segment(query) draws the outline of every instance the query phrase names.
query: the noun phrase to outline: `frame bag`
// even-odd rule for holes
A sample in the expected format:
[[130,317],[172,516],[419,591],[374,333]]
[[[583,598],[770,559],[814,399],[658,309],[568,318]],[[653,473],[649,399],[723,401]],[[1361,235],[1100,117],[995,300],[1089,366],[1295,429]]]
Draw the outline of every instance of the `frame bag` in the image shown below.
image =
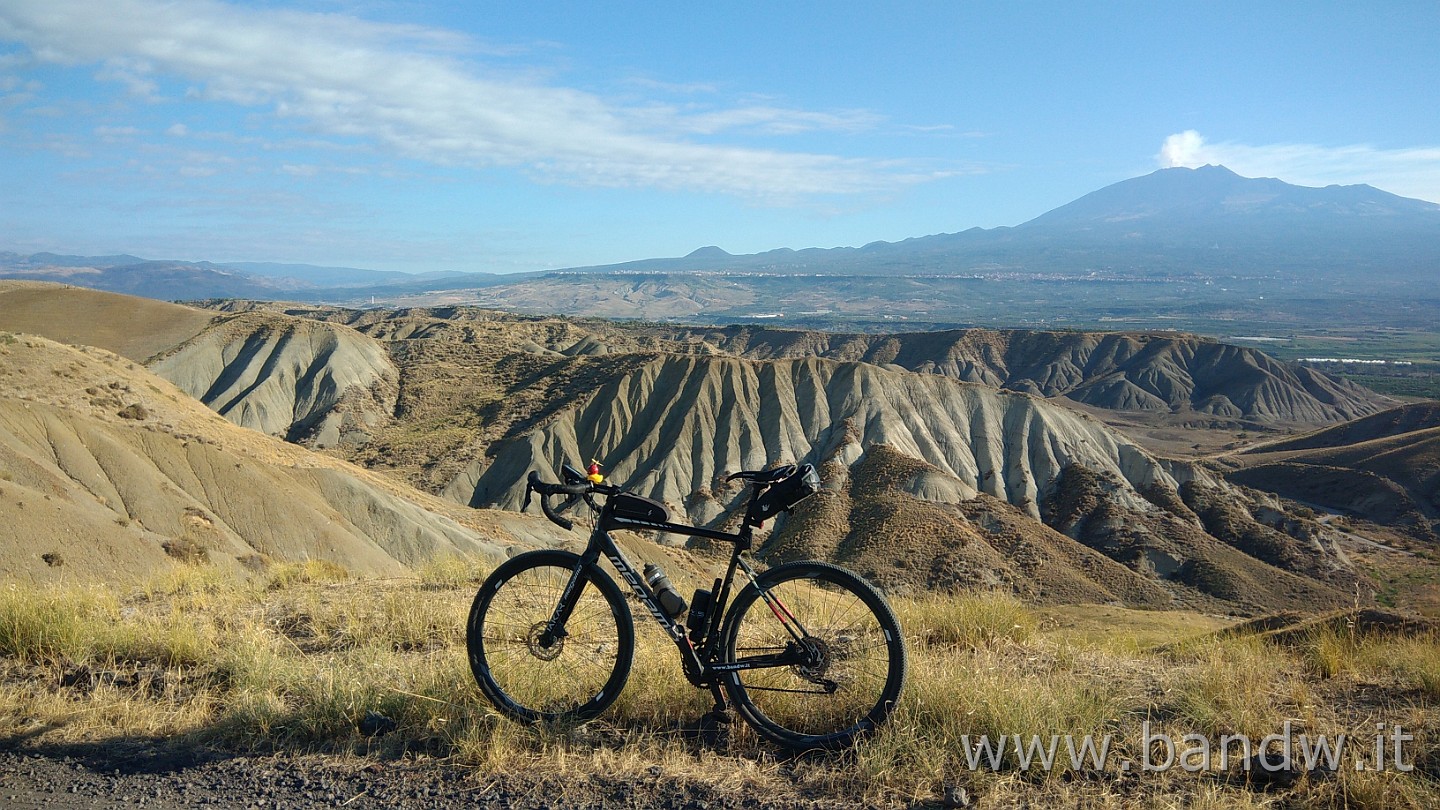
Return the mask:
[[634,494],[622,492],[615,495],[609,501],[615,517],[623,520],[636,521],[648,523],[668,523],[670,519],[666,506],[655,500]]

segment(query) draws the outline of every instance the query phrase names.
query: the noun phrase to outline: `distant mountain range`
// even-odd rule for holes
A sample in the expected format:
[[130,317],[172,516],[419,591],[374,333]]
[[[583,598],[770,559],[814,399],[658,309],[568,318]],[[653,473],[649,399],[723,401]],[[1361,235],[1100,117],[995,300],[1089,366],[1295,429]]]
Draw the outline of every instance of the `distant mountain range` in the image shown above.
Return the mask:
[[[151,261],[128,255],[94,257],[0,253],[0,277],[46,280],[164,299],[239,297],[358,303],[373,297],[396,301],[438,290],[501,289],[543,277],[603,274],[749,273],[767,275],[827,274],[857,276],[980,276],[990,278],[1068,278],[1265,277],[1335,282],[1378,279],[1390,284],[1431,283],[1440,267],[1440,205],[1402,197],[1364,185],[1308,188],[1269,179],[1244,178],[1221,166],[1166,169],[1108,186],[1018,226],[980,229],[843,248],[779,249],[757,254],[733,255],[712,245],[683,256],[515,275],[444,272],[414,274],[294,264]],[[539,296],[542,301],[559,300],[548,288]],[[492,303],[505,305],[502,291]]]
[[78,256],[49,253],[21,254],[0,251],[0,278],[48,281],[166,300],[218,298],[283,298],[308,300],[366,295],[368,290],[383,288],[387,293],[422,291],[436,287],[485,287],[507,277],[481,273],[448,272],[410,273],[312,265],[247,262],[215,263],[207,261],[151,260],[130,255]]
[[1166,169],[1108,186],[1015,227],[970,230],[848,248],[781,250],[734,256],[712,245],[680,258],[645,260],[576,270],[615,272],[745,271],[775,273],[832,273],[862,275],[894,275],[1028,273],[1302,273],[1323,275],[1377,273],[1396,278],[1412,278],[1440,270],[1440,205],[1395,195],[1364,185],[1313,188],[1291,185],[1275,179],[1246,179],[1221,166]]

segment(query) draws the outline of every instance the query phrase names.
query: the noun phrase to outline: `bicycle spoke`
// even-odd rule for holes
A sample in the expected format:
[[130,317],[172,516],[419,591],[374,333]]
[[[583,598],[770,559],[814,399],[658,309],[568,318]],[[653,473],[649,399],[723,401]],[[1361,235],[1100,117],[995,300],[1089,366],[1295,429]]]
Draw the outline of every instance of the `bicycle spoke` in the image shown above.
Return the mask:
[[628,673],[633,640],[623,599],[611,580],[596,581],[593,576],[572,596],[575,600],[561,633],[548,632],[562,596],[571,579],[578,558],[565,552],[545,551],[519,556],[500,568],[482,586],[472,610],[469,644],[473,669],[486,695],[503,711],[522,720],[587,718],[607,706]]
[[[903,645],[887,605],[862,581],[842,569],[816,563],[794,563],[761,575],[759,584],[786,609],[778,614],[757,594],[749,594],[726,641],[730,659],[757,658],[787,650],[794,652],[788,664],[737,671],[728,685],[743,715],[775,741],[802,746],[840,744],[885,716],[898,694],[903,677]],[[792,640],[787,618],[807,632]]]

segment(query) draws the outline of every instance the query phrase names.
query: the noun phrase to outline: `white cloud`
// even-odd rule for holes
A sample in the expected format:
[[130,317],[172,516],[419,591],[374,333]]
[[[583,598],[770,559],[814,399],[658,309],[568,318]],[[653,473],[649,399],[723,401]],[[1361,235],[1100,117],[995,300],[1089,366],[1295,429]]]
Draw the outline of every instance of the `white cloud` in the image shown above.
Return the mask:
[[132,140],[136,136],[140,134],[140,130],[134,127],[128,126],[99,126],[94,129],[94,133],[102,140],[106,142],[112,143]]
[[1313,186],[1367,184],[1399,195],[1440,202],[1440,147],[1420,147],[1397,149],[1383,149],[1363,144],[1333,147],[1299,143],[1254,146],[1231,141],[1212,143],[1194,129],[1168,136],[1156,158],[1163,167],[1195,167],[1207,164],[1223,165],[1241,175],[1253,177],[1275,177],[1294,184]]
[[582,91],[483,68],[469,56],[485,49],[451,32],[370,22],[343,15],[242,7],[209,0],[7,0],[0,9],[0,38],[24,42],[37,59],[74,64],[102,63],[101,77],[121,82],[134,93],[152,101],[161,91],[160,77],[195,83],[193,93],[208,99],[268,109],[328,137],[357,138],[409,157],[448,165],[521,167],[542,180],[607,186],[699,190],[775,199],[808,195],[883,191],[935,178],[937,173],[871,160],[695,141],[689,138],[737,131],[773,135],[818,130],[853,131],[874,125],[877,117],[865,112],[809,112],[757,105],[693,112],[656,105],[625,106]]
[[1167,168],[1174,168],[1178,167],[1193,168],[1204,165],[1204,161],[1197,157],[1204,145],[1204,138],[1196,130],[1188,130],[1184,132],[1170,135],[1163,144],[1159,157],[1163,166]]
[[707,111],[691,114],[671,114],[669,123],[684,133],[713,134],[729,130],[751,130],[767,134],[786,135],[814,131],[858,132],[874,128],[882,120],[880,116],[866,111],[818,112],[787,109],[764,105],[758,105],[725,110]]
[[97,80],[118,82],[126,86],[129,93],[136,98],[148,102],[158,102],[162,100],[159,90],[159,84],[151,75],[151,66],[146,63],[117,57],[106,62],[96,76]]

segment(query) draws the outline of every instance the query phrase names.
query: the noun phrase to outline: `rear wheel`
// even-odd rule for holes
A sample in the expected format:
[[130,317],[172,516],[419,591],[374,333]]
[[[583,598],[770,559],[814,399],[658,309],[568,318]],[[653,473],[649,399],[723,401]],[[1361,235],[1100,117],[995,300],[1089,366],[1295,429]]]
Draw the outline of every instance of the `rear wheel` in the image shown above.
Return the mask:
[[522,722],[582,722],[596,716],[615,700],[629,675],[633,652],[633,626],[630,611],[616,583],[595,565],[587,569],[563,634],[552,638],[545,632],[568,582],[581,561],[577,554],[555,550],[540,550],[516,556],[497,568],[482,584],[472,605],[467,626],[467,647],[471,669],[483,694],[504,714]]
[[890,606],[872,585],[848,570],[824,563],[807,561],[780,565],[758,576],[756,584],[741,589],[727,616],[724,643],[727,662],[789,652],[800,655],[801,661],[790,665],[732,672],[724,683],[733,705],[746,721],[767,739],[784,746],[801,749],[843,747],[884,721],[898,700],[907,672],[907,654],[899,625]]

